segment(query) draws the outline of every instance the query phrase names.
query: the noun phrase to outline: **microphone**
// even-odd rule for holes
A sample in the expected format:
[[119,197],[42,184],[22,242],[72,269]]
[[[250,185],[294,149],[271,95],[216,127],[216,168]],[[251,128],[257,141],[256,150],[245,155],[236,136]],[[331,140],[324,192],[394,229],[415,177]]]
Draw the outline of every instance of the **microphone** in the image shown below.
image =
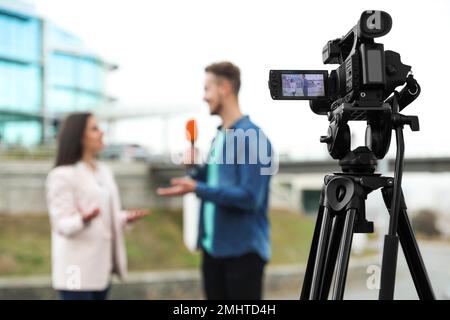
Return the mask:
[[187,121],[186,126],[186,136],[187,140],[191,143],[192,147],[194,145],[196,140],[197,140],[197,128],[196,121],[195,119],[191,119]]
[[[191,252],[195,252],[197,250],[198,236],[198,228],[200,216],[200,202],[194,193],[183,195],[183,239],[186,246]],[[187,121],[185,129],[186,138],[190,144],[189,158],[185,155],[184,159],[185,163],[189,163],[186,167],[186,172],[188,176],[190,172],[195,172],[195,159],[196,151],[195,144],[198,134],[196,121],[194,118]],[[186,160],[190,158],[190,162]]]
[[194,165],[195,163],[195,141],[196,143],[198,133],[196,121],[195,119],[191,119],[187,121],[186,126],[186,138],[189,142],[191,146],[190,151],[190,165]]

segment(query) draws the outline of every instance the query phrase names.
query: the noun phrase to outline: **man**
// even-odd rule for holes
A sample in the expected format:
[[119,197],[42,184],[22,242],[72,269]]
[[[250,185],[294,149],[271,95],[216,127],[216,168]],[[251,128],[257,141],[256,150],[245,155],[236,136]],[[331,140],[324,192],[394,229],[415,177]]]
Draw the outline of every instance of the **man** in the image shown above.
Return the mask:
[[206,68],[205,93],[204,100],[208,103],[211,115],[218,115],[223,121],[212,144],[207,165],[194,168],[188,178],[176,178],[171,181],[172,187],[158,189],[158,195],[183,195],[193,191],[202,201],[199,228],[199,247],[202,251],[202,272],[204,287],[207,299],[262,299],[262,282],[264,266],[270,258],[270,234],[268,216],[268,204],[270,173],[266,170],[271,164],[271,159],[260,159],[263,152],[270,158],[272,154],[270,143],[258,127],[250,121],[249,117],[243,115],[239,107],[238,96],[240,85],[240,70],[228,61],[210,65]]
[[295,79],[291,78],[290,81],[290,86],[292,94],[292,96],[295,96],[296,94],[297,89],[297,85],[295,81]]
[[303,96],[308,96],[308,80],[306,79],[306,75],[304,74],[302,74],[302,80],[303,92]]

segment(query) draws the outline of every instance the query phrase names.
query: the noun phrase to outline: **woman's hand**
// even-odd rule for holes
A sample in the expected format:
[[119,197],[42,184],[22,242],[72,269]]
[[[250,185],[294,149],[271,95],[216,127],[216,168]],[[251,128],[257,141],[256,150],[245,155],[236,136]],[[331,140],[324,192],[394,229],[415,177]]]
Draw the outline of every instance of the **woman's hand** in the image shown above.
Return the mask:
[[92,211],[88,213],[82,213],[82,217],[83,221],[85,224],[89,223],[89,222],[100,214],[100,210],[101,209],[97,208]]
[[127,217],[126,219],[127,223],[131,223],[136,221],[150,214],[150,211],[146,209],[133,209],[127,211]]

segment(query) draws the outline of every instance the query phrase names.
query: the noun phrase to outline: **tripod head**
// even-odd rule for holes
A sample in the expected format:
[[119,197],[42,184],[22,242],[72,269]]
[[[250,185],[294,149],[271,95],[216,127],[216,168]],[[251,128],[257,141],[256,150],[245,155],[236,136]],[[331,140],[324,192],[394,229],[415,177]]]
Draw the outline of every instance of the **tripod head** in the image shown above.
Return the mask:
[[[343,172],[366,173],[374,173],[378,158],[382,160],[389,149],[391,140],[392,130],[405,125],[409,125],[412,131],[419,131],[419,122],[417,116],[406,116],[399,113],[402,110],[419,96],[421,90],[420,86],[410,73],[405,80],[405,85],[401,91],[394,90],[393,94],[381,104],[369,106],[360,106],[357,99],[352,103],[342,103],[336,106],[327,114],[330,122],[327,136],[322,136],[320,141],[327,144],[329,154],[335,159],[340,159],[339,164],[342,168]],[[351,140],[350,128],[347,121],[367,121],[365,146],[359,147],[352,151],[350,150]]]
[[[375,43],[374,38],[386,35],[392,27],[392,19],[388,13],[381,11],[365,11],[356,25],[343,37],[328,42],[323,51],[324,64],[341,63],[340,67],[330,74],[330,82],[338,89],[331,90],[336,93],[327,99],[310,100],[311,109],[318,114],[327,114],[330,123],[327,135],[321,137],[320,141],[327,144],[328,152],[334,159],[338,159],[343,172],[368,173],[373,173],[378,159],[383,159],[389,149],[393,129],[408,124],[414,132],[419,130],[418,118],[413,116],[403,116],[399,112],[416,99],[420,94],[420,87],[411,72],[411,66],[402,63],[399,54],[393,51],[384,51],[383,44]],[[367,121],[365,140],[365,146],[350,150],[351,136],[348,121]],[[395,91],[398,86],[404,86],[401,91]]]

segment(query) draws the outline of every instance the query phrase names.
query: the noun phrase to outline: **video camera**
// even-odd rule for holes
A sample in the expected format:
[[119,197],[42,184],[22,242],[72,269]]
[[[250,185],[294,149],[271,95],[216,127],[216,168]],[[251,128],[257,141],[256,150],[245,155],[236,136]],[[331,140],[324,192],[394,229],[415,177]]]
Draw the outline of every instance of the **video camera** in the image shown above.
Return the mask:
[[[403,64],[398,53],[384,49],[384,45],[380,43],[375,43],[374,39],[385,35],[391,30],[392,24],[391,16],[384,11],[367,10],[361,14],[359,21],[345,36],[328,42],[322,50],[323,64],[340,64],[338,68],[328,74],[328,70],[270,70],[268,83],[272,100],[310,100],[310,107],[314,113],[321,115],[328,115],[330,123],[328,135],[321,138],[321,142],[327,143],[330,155],[336,159],[341,159],[350,152],[350,130],[346,122],[352,120],[367,120],[366,144],[373,152],[377,159],[382,159],[389,149],[392,128],[393,102],[395,89],[399,86],[407,84],[395,98],[400,111],[420,95],[420,87],[413,77],[411,71],[411,66]],[[411,118],[405,120],[409,121],[413,130],[418,130],[418,120]]]
[[[344,37],[327,42],[323,50],[323,63],[328,64],[339,64],[338,68],[329,73],[325,70],[270,70],[269,87],[272,98],[276,100],[310,100],[310,108],[317,114],[327,114],[329,122],[328,134],[319,140],[327,145],[329,154],[339,161],[342,172],[325,176],[320,198],[318,212],[300,298],[304,300],[323,300],[328,298],[333,280],[334,284],[332,299],[343,299],[353,237],[354,233],[373,233],[373,222],[367,220],[365,202],[369,193],[380,188],[389,215],[389,230],[384,239],[379,298],[385,300],[394,298],[395,280],[399,241],[402,246],[418,295],[422,299],[435,299],[434,294],[408,216],[401,186],[402,180],[405,148],[403,130],[406,124],[414,131],[419,131],[418,116],[405,116],[399,112],[420,95],[420,87],[410,72],[411,67],[402,63],[399,54],[393,51],[385,51],[383,44],[375,43],[374,38],[386,35],[392,27],[392,19],[385,11],[364,11],[355,26]],[[389,149],[392,131],[395,131],[397,148],[395,161],[394,178],[384,176],[375,172],[378,159],[382,159]],[[351,137],[349,123],[352,119],[367,121],[365,145],[351,150]],[[403,86],[398,92],[396,87]]]

